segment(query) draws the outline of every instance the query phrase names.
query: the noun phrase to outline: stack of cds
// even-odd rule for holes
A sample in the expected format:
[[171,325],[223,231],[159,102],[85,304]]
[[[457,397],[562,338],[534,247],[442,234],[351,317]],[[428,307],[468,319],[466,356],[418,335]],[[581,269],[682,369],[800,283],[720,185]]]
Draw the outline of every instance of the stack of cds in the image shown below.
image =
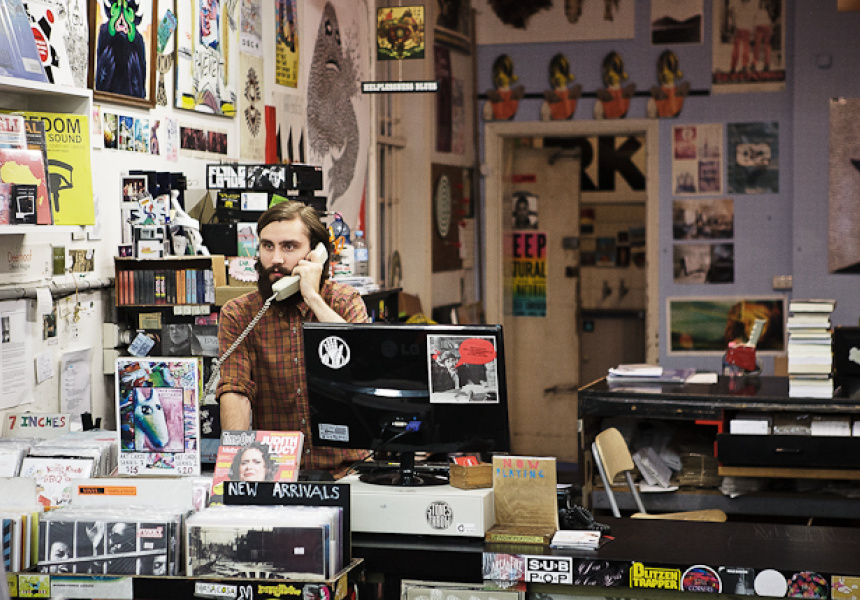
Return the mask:
[[343,509],[339,507],[305,506],[211,506],[187,518],[186,526],[187,576],[213,575],[223,577],[270,578],[302,579],[312,581],[330,579],[343,568],[342,559],[344,536],[342,521]]
[[66,507],[44,513],[39,525],[39,555],[37,568],[40,572],[127,575],[178,575],[181,553],[179,544],[183,513],[174,509],[133,507],[114,510]]
[[0,438],[0,477],[18,477],[21,461],[35,441],[30,439]]

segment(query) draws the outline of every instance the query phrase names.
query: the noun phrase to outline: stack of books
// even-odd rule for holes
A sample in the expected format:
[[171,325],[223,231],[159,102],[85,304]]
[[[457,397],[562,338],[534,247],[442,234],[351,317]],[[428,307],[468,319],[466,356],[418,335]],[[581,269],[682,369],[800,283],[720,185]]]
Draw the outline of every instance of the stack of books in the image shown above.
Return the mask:
[[787,320],[789,392],[789,397],[831,398],[834,392],[831,315],[836,305],[835,300],[790,300],[789,305],[789,316]]
[[609,368],[606,380],[610,384],[649,383],[683,383],[696,372],[695,368],[665,369],[657,365],[643,364],[621,364],[616,367]]

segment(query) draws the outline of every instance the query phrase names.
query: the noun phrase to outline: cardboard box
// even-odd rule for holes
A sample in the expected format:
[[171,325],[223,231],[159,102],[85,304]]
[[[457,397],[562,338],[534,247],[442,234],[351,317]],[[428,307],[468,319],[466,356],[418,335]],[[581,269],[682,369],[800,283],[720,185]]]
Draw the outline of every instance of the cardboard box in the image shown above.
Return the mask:
[[215,287],[215,304],[218,306],[223,306],[227,301],[245,294],[255,291],[258,288],[255,286],[224,286]]
[[423,312],[422,310],[420,298],[416,295],[409,294],[404,292],[399,292],[398,297],[398,304],[399,316],[407,318]]
[[488,463],[479,463],[481,464],[468,466],[464,465],[451,464],[449,473],[450,485],[457,488],[464,489],[488,488],[493,486],[492,477],[492,465]]

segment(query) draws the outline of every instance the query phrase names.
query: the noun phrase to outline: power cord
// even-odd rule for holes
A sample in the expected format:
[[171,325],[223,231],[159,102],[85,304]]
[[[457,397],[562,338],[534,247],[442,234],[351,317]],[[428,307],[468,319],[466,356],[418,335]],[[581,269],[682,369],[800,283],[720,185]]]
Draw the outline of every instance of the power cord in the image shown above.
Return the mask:
[[224,353],[221,357],[212,361],[212,368],[209,379],[204,387],[202,396],[204,404],[212,404],[215,402],[208,402],[207,399],[211,393],[214,386],[220,378],[220,367],[250,333],[277,297],[277,293],[273,293],[264,303],[257,315],[253,318],[245,329]]

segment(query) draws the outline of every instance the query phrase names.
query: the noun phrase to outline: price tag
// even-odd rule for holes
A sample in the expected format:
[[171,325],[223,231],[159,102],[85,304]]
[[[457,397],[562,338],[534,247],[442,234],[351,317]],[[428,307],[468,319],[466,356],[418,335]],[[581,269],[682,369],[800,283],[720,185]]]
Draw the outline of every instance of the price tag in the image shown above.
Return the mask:
[[196,597],[220,599],[236,599],[238,594],[238,586],[207,582],[195,582],[195,587],[194,594]]
[[63,576],[52,578],[50,584],[50,595],[54,598],[83,599],[94,598],[109,598],[119,600],[132,600],[134,596],[133,589],[133,578],[126,576],[103,576],[95,577],[89,576],[83,577]]
[[51,579],[50,575],[34,574],[18,574],[18,598],[49,598],[51,594]]

